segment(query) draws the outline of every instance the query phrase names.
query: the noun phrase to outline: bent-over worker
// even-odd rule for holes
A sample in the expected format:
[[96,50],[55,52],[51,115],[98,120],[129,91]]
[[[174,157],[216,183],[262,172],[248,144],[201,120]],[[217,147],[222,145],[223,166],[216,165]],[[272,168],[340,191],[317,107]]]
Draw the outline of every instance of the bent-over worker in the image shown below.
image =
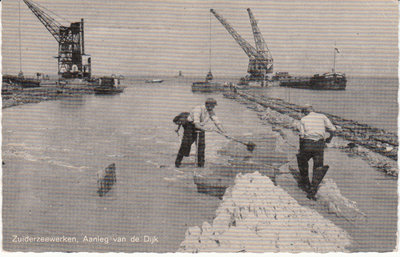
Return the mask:
[[184,131],[180,148],[176,158],[175,165],[176,167],[180,167],[182,160],[184,156],[189,156],[191,148],[191,145],[195,142],[197,142],[197,162],[198,167],[204,167],[205,159],[205,131],[210,132],[214,130],[214,126],[210,125],[211,121],[220,132],[225,133],[225,131],[217,116],[215,114],[214,109],[217,104],[216,100],[212,98],[208,98],[204,105],[194,107],[187,119],[187,123],[183,125]]
[[[302,112],[305,116],[300,120],[300,148],[297,157],[298,164],[300,175],[299,187],[306,191],[309,199],[315,200],[315,194],[317,193],[318,187],[327,171],[330,166],[324,166],[323,162],[324,158],[324,151],[325,143],[330,143],[336,130],[335,126],[331,122],[324,114],[316,113],[311,105],[306,105],[302,108]],[[308,176],[309,168],[308,161],[313,157],[313,176],[311,184]],[[326,132],[329,132],[329,137],[327,138]]]

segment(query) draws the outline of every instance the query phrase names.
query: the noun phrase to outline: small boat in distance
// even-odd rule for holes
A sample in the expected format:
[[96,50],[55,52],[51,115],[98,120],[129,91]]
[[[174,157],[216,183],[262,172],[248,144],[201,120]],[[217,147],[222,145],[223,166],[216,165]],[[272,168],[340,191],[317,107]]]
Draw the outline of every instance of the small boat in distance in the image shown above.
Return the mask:
[[161,83],[165,80],[159,79],[155,79],[151,80],[146,80],[145,83]]

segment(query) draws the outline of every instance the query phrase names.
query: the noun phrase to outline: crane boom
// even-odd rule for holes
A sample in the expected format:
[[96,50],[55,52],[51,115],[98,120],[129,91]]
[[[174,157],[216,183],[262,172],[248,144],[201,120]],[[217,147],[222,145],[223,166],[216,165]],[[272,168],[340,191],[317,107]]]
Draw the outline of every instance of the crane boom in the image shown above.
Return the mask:
[[214,15],[220,22],[230,34],[233,37],[243,50],[250,58],[255,57],[260,57],[256,49],[251,45],[237,33],[235,29],[220,15],[213,9],[210,9],[210,12],[214,14]]
[[258,27],[256,19],[254,17],[250,8],[247,9],[249,16],[250,22],[251,24],[255,42],[257,52],[264,55],[266,57],[270,54],[264,39]]
[[254,38],[256,45],[256,49],[251,45],[237,33],[235,29],[220,15],[212,9],[209,10],[215,16],[231,35],[241,47],[248,56],[249,60],[248,70],[246,71],[251,75],[247,78],[250,80],[257,81],[261,81],[261,85],[263,86],[265,80],[268,80],[268,74],[273,73],[273,60],[268,48],[259,29],[256,21],[249,7],[247,10],[249,14],[250,20],[252,27]]
[[272,56],[258,27],[257,22],[250,8],[247,9],[249,16],[250,22],[251,24],[255,42],[257,52],[264,57],[264,59],[268,61],[268,67],[269,69],[273,62]]
[[82,18],[80,22],[71,23],[69,27],[63,26],[57,21],[44,11],[41,9],[40,5],[30,0],[22,0],[46,28],[56,40],[58,43],[58,56],[56,57],[58,60],[58,73],[61,79],[78,78],[90,79],[91,75],[91,59],[90,55],[85,54],[84,41],[84,22]]
[[27,0],[23,0],[24,2],[35,15],[41,22],[52,35],[56,40],[59,44],[61,40],[60,36],[60,32],[61,24],[38,7],[34,2]]

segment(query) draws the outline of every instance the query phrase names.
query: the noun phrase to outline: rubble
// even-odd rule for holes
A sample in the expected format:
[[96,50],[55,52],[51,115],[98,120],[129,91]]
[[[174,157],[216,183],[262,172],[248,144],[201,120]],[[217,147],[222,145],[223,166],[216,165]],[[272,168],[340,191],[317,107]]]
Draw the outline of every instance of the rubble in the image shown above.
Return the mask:
[[[357,155],[369,163],[369,165],[391,176],[398,176],[397,157],[398,146],[397,135],[353,121],[340,118],[340,117],[325,113],[338,128],[336,136],[329,146],[338,148],[350,154]],[[287,103],[280,99],[271,98],[264,96],[255,96],[248,93],[239,92],[238,96],[242,97],[235,100],[247,105],[247,107],[256,111],[260,119],[278,127],[289,129],[297,133],[299,123],[301,106]]]
[[[397,161],[398,143],[398,138],[396,134],[392,133],[360,123],[356,121],[346,119],[327,113],[320,112],[327,116],[333,123],[335,125],[340,128],[336,134],[351,142],[355,143],[387,157]],[[264,106],[264,112],[266,108],[268,116],[268,108],[295,120],[299,120],[301,117],[301,106],[285,102],[280,99],[263,96],[258,96],[248,93],[238,92],[238,95],[248,102],[252,102],[257,104],[250,107],[261,113]],[[291,126],[287,124],[288,118],[278,117],[286,120],[280,124],[281,126]],[[269,120],[273,125],[277,121],[270,117]],[[295,129],[295,124],[293,123],[291,128]]]
[[274,185],[272,181],[267,177],[256,172],[243,175],[237,175],[233,186],[229,187],[224,195],[222,203],[216,212],[216,217],[211,225],[205,221],[201,227],[191,227],[186,231],[185,239],[181,244],[179,251],[184,252],[304,252],[344,252],[351,243],[351,238],[344,230],[336,226],[330,221],[322,217],[318,212],[302,206],[280,187]]
[[330,179],[325,179],[321,184],[316,196],[319,202],[326,206],[328,208],[328,212],[336,214],[336,216],[340,216],[353,223],[362,223],[366,221],[366,214],[359,210],[357,206],[356,202],[350,200],[346,198],[341,194],[339,189],[334,181]]

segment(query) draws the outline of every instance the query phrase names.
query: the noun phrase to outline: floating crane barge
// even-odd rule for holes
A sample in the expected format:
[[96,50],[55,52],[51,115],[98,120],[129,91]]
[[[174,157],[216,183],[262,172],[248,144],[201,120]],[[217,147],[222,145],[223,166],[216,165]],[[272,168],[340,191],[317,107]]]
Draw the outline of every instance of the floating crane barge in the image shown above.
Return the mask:
[[59,79],[71,79],[76,78],[88,80],[91,78],[91,56],[86,54],[85,55],[84,38],[84,21],[82,18],[80,22],[71,23],[69,27],[62,25],[43,10],[40,5],[30,0],[23,0],[24,2],[33,13],[40,21],[57,41],[59,45],[58,50],[58,71]]
[[73,22],[68,26],[64,26],[44,11],[45,8],[36,3],[31,0],[22,0],[51,34],[55,38],[58,43],[58,55],[54,58],[58,58],[58,83],[63,85],[68,84],[93,87],[96,93],[118,93],[123,91],[123,88],[119,87],[119,79],[114,76],[108,77],[103,77],[96,79],[92,79],[91,56],[85,53],[84,34],[84,20],[82,19],[78,22]]
[[263,37],[252,12],[249,7],[247,10],[252,28],[254,38],[256,47],[254,47],[243,38],[224,18],[213,9],[210,9],[210,11],[220,22],[239,45],[249,58],[248,71],[249,75],[247,79],[249,81],[256,81],[261,82],[262,87],[267,79],[269,74],[273,73],[273,59],[271,53],[268,48]]

